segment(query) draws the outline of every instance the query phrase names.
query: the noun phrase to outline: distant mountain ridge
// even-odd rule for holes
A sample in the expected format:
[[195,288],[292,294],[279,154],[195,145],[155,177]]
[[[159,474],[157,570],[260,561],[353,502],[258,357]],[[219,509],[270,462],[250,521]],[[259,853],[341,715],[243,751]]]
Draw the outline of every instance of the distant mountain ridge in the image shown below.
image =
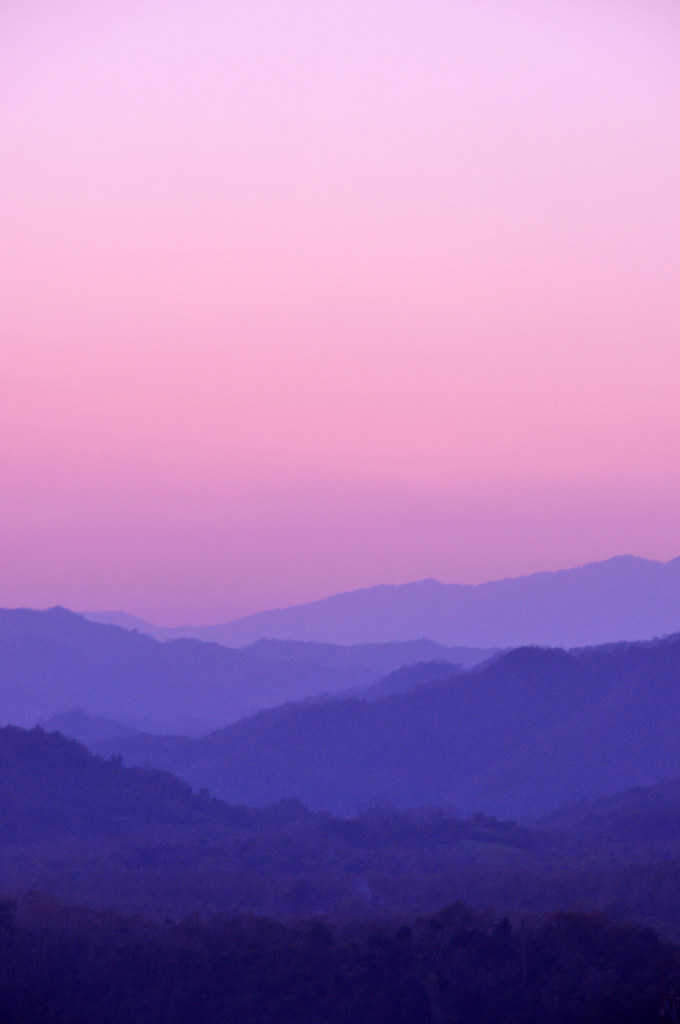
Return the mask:
[[156,627],[123,613],[84,613],[99,622],[118,622],[163,639],[184,636],[242,647],[265,638],[345,645],[413,640],[426,637],[441,644],[481,648],[506,648],[527,645],[577,647],[629,640],[644,640],[680,631],[680,557],[665,563],[624,554],[577,568],[545,572],[479,584],[445,584],[433,579],[397,585],[385,585],[336,594],[314,602],[263,612],[222,624],[194,627]]

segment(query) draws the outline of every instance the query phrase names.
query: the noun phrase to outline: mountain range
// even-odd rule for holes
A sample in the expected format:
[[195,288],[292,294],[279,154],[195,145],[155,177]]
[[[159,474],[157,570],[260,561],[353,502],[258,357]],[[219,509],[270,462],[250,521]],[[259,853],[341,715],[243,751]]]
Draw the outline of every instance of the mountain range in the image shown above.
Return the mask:
[[[187,638],[162,642],[136,631],[94,622],[58,606],[45,612],[28,609],[0,610],[0,722],[29,726],[68,713],[69,722],[56,721],[81,739],[92,739],[92,729],[123,732],[127,729],[185,733],[208,731],[266,707],[372,685],[405,664],[427,661],[445,662],[450,667],[473,664],[490,656],[491,651],[450,648],[426,640],[342,648],[293,642],[261,643],[243,651]],[[93,722],[92,717],[114,720],[110,724]],[[403,688],[403,681],[395,681],[396,689]]]
[[447,584],[431,579],[397,585],[384,585],[338,594],[316,601],[282,609],[266,611],[230,622],[207,626],[157,627],[122,612],[84,613],[91,619],[137,629],[161,639],[188,637],[240,647],[268,638],[345,645],[413,640],[426,637],[441,644],[489,649],[531,645],[575,647],[627,640],[648,639],[680,631],[680,556],[666,563],[625,555],[575,568],[505,579],[475,585]]
[[525,817],[539,814],[561,803],[607,795],[632,786],[654,783],[680,775],[680,635],[653,642],[609,645],[568,652],[560,649],[520,648],[496,657],[490,663],[375,700],[341,697],[321,703],[301,703],[268,710],[199,738],[137,735],[96,744],[98,752],[122,755],[126,763],[162,767],[229,802],[263,805],[285,798],[297,798],[310,807],[347,815],[374,804],[404,808],[435,805],[505,817]]

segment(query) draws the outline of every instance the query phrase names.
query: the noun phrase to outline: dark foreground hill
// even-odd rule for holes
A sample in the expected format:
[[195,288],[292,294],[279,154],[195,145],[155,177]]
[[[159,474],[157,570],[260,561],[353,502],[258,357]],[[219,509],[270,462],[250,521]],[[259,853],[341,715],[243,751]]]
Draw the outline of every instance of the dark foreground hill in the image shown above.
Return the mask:
[[626,555],[572,569],[540,573],[475,585],[445,584],[433,579],[399,585],[383,585],[335,595],[303,605],[263,612],[231,622],[209,626],[163,629],[118,613],[98,613],[100,621],[134,622],[139,628],[160,637],[188,636],[242,647],[264,637],[338,644],[362,644],[428,637],[440,643],[485,648],[506,648],[529,644],[570,647],[650,638],[680,631],[680,557],[664,563]]
[[514,926],[507,920],[474,914],[460,904],[416,920],[393,918],[368,924],[339,927],[316,919],[287,925],[264,919],[240,918],[157,923],[63,907],[35,896],[18,905],[0,904],[0,1016],[5,1024],[43,1024],[48,1021],[72,1024],[294,1024],[473,1024],[652,1024],[673,1011],[680,974],[677,949],[663,945],[649,929],[616,926],[602,918],[579,914],[563,914]]
[[484,667],[379,700],[339,699],[322,704],[298,704],[267,711],[200,738],[134,736],[100,745],[103,752],[121,754],[127,763],[161,766],[228,801],[259,805],[294,797],[312,807],[350,814],[367,804],[383,803],[400,808],[434,805],[453,807],[466,814],[478,811],[503,817],[532,816],[565,802],[606,794],[680,775],[680,637],[650,643],[617,645],[568,653],[561,650],[529,648],[512,651]]
[[425,641],[406,644],[368,646],[353,650],[325,647],[317,651],[304,645],[254,645],[251,653],[197,640],[176,640],[163,643],[135,631],[92,622],[65,609],[56,607],[47,611],[0,610],[0,721],[29,725],[78,708],[90,716],[103,717],[152,731],[199,733],[283,702],[370,684],[406,662],[437,658],[455,663],[479,660],[487,653],[458,651]]

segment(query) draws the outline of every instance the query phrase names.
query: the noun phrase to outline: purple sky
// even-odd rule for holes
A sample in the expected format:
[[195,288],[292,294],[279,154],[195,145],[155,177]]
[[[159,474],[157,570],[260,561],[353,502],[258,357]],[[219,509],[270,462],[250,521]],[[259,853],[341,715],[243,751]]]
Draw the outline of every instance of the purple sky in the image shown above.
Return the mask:
[[124,608],[158,621],[212,621],[360,586],[435,576],[446,581],[477,581],[631,552],[663,559],[680,554],[680,6],[676,0],[443,0],[439,1],[139,0],[4,0],[0,17],[2,392],[0,404],[0,605]]

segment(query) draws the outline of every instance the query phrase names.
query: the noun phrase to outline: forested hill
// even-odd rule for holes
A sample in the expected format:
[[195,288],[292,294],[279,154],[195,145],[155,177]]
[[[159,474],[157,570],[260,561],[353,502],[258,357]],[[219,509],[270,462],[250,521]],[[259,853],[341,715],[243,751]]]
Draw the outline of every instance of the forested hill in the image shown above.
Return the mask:
[[100,745],[103,752],[122,754],[128,764],[148,762],[166,768],[230,802],[264,804],[283,798],[298,798],[310,806],[349,814],[368,803],[383,802],[397,806],[448,805],[464,813],[479,811],[505,817],[532,816],[566,802],[598,796],[680,775],[680,637],[650,643],[614,645],[568,653],[561,650],[529,648],[514,650],[484,667],[376,701],[339,699],[323,704],[293,705],[268,711],[198,739],[135,736]]
[[79,744],[40,730],[0,729],[0,884],[5,892],[43,891],[59,898],[96,907],[112,906],[166,917],[198,911],[206,914],[241,911],[291,916],[310,913],[333,914],[338,920],[387,913],[425,913],[456,899],[506,912],[540,913],[560,908],[605,910],[619,920],[648,922],[674,941],[680,938],[676,909],[680,902],[680,782],[621,794],[614,799],[560,810],[548,822],[529,826],[476,814],[466,819],[433,807],[407,812],[373,808],[350,820],[312,812],[292,801],[261,809],[227,806],[204,795],[193,795],[186,785],[162,772],[129,768],[93,757]]
[[57,733],[46,733],[40,728],[29,730],[9,726],[0,729],[0,820],[2,824],[1,844],[52,840],[66,836],[83,838],[156,833],[164,828],[188,838],[200,834],[215,833],[255,817],[257,813],[228,807],[218,801],[193,794],[188,784],[165,772],[148,769],[123,767],[118,760],[106,760],[92,755],[84,746]]

